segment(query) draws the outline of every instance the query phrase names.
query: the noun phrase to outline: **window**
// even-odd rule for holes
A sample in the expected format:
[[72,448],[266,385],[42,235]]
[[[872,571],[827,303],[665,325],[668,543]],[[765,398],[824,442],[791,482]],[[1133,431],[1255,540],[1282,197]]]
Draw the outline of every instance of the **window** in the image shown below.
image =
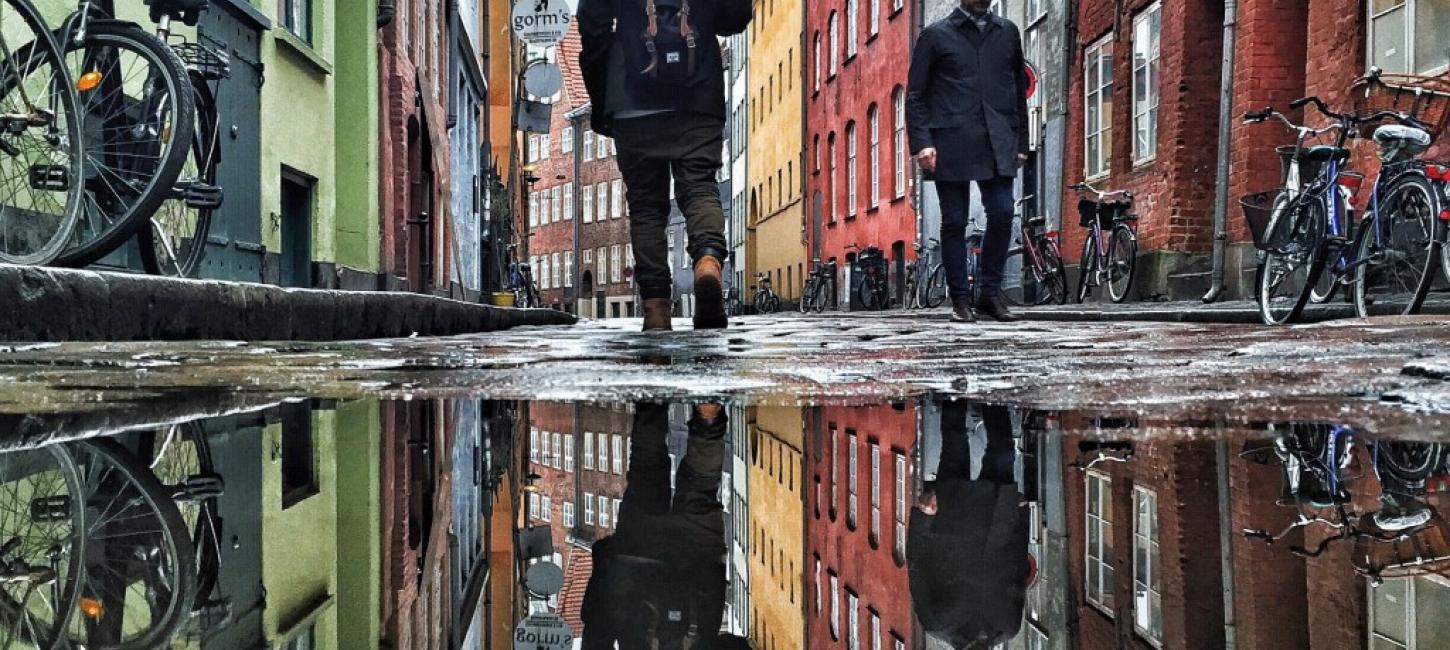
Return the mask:
[[893,6],[893,13],[901,11],[904,7],[904,0],[892,0]]
[[840,632],[840,606],[839,577],[833,573],[830,576],[831,598],[831,618],[830,623],[831,633],[833,638],[839,638]]
[[591,161],[594,157],[594,135],[591,130],[585,129],[583,139],[583,161]]
[[[595,276],[600,284],[606,284],[608,280],[607,270],[608,266],[608,249],[601,246],[598,250],[596,261],[596,274]],[[599,465],[602,466],[605,450],[602,446],[598,449],[600,456],[600,461]]]
[[894,644],[894,650],[906,650],[906,644],[904,640],[899,638],[893,638]]
[[611,282],[617,283],[622,280],[620,246],[614,244],[611,248],[611,259],[610,274]]
[[552,223],[560,221],[561,203],[559,199],[560,187],[555,187],[546,191],[543,198],[545,205],[545,212],[549,213],[549,219]]
[[531,428],[530,435],[530,458],[531,462],[538,462],[539,456],[539,432],[537,428]]
[[[551,285],[556,288],[562,286],[561,281],[562,264],[560,262],[560,254],[557,252],[551,254],[551,266],[552,274]],[[555,434],[555,444],[558,445],[559,441],[558,434]],[[554,465],[556,467],[558,466],[557,455]]]
[[568,185],[563,187],[561,191],[563,204],[562,209],[564,220],[572,220],[574,217],[574,208],[573,204],[574,190],[572,185]]
[[839,66],[840,48],[841,44],[840,41],[838,15],[833,11],[830,15],[828,20],[829,40],[830,49],[829,60],[828,76],[834,78],[837,73]]
[[857,595],[848,591],[848,650],[860,650],[859,600]]
[[595,514],[594,510],[595,506],[594,495],[586,491],[583,496],[584,512],[584,524],[593,526],[595,522]]
[[1086,599],[1109,615],[1113,615],[1114,601],[1114,569],[1111,494],[1111,480],[1105,475],[1091,471],[1086,478],[1086,514],[1087,530],[1086,535],[1087,555],[1085,585]]
[[624,188],[621,180],[617,179],[612,182],[612,201],[611,205],[612,217],[617,219],[623,216],[624,196]]
[[858,492],[858,473],[857,469],[858,459],[858,447],[856,434],[848,431],[847,442],[848,446],[847,465],[848,498],[847,509],[847,525],[854,530],[857,522]]
[[593,213],[594,195],[586,185],[582,194],[583,223],[591,223],[593,220]]
[[871,630],[870,634],[871,650],[882,650],[881,625],[880,615],[873,610],[871,613]]
[[528,212],[529,216],[529,227],[533,228],[538,226],[538,218],[539,200],[537,192],[531,192],[529,195],[529,208]]
[[847,59],[854,57],[858,52],[859,17],[860,9],[859,4],[861,0],[847,0],[846,47],[846,55]]
[[822,55],[821,51],[822,43],[822,38],[819,32],[815,32],[813,43],[813,90],[819,92],[822,81]]
[[562,507],[563,509],[563,522],[565,526],[571,528],[575,526],[575,507],[573,503],[565,502]]
[[552,510],[551,497],[545,495],[540,497],[540,519],[545,522],[551,522],[551,514]]
[[284,509],[291,507],[318,493],[319,489],[315,468],[312,414],[306,404],[289,404],[282,407],[280,438],[281,474],[281,502]]
[[546,160],[550,158],[551,148],[551,138],[549,134],[542,134],[539,136],[540,140],[540,145],[539,158],[542,160]]
[[316,623],[313,623],[293,637],[277,647],[281,650],[315,650],[318,646],[316,640]]
[[858,188],[857,165],[857,140],[856,125],[853,121],[847,123],[845,133],[847,153],[847,169],[846,173],[847,189],[847,204],[846,213],[849,218],[857,215],[857,196]]
[[608,452],[609,436],[601,432],[598,436],[598,458],[596,466],[599,471],[609,471],[608,462]]
[[821,560],[818,556],[815,560],[814,586],[815,596],[815,614],[819,615],[822,610],[822,604],[823,600],[821,576],[822,566]]
[[906,499],[906,461],[904,453],[895,451],[894,456],[895,483],[894,506],[894,552],[898,562],[905,561],[907,518],[908,513]]
[[608,212],[609,208],[609,184],[605,182],[600,182],[595,186],[596,198],[596,208],[598,212],[598,217],[601,222],[610,216]]
[[1450,4],[1442,0],[1369,0],[1370,27],[1368,31],[1368,63],[1391,73],[1415,72],[1425,74],[1443,71],[1450,65],[1450,52],[1446,49],[1444,35],[1450,32]]
[[1112,137],[1111,127],[1112,119],[1113,56],[1111,51],[1112,35],[1110,34],[1088,48],[1085,59],[1085,175],[1090,178],[1108,174],[1111,159]]
[[[563,449],[563,469],[567,472],[574,472],[574,437],[571,433],[564,436],[563,440],[564,444]],[[565,253],[566,267],[571,270],[566,276],[566,286],[570,286],[572,283],[568,282],[568,278],[572,273],[572,268],[573,256],[572,251]]]
[[895,197],[899,199],[904,197],[906,193],[906,163],[908,158],[905,117],[905,94],[903,89],[899,87],[893,91],[894,133]]
[[561,433],[553,433],[553,463],[550,465],[556,469],[562,468],[563,454],[563,445],[562,443],[563,437]]
[[869,140],[870,206],[874,208],[880,205],[880,153],[879,112],[877,106],[873,104],[868,108]]
[[539,139],[537,135],[530,135],[527,142],[528,150],[526,157],[526,162],[533,162],[537,161],[539,157],[539,153],[538,149],[539,145]]
[[1133,158],[1135,163],[1152,160],[1156,153],[1157,134],[1160,94],[1160,42],[1162,2],[1151,5],[1134,19],[1133,63],[1133,111],[1134,139]]
[[1450,609],[1450,584],[1443,576],[1429,575],[1410,578],[1388,578],[1378,587],[1370,586],[1369,602],[1370,614],[1370,647],[1375,650],[1388,649],[1423,650],[1450,647],[1450,631],[1444,624],[1444,616]]
[[828,138],[828,150],[830,173],[830,221],[834,223],[838,219],[841,203],[839,190],[840,186],[838,175],[838,165],[836,139],[835,134],[831,133]]
[[621,499],[612,499],[612,516],[617,526],[619,519],[619,511],[621,504]]
[[1160,554],[1156,493],[1145,488],[1135,486],[1133,491],[1134,511],[1133,529],[1134,585],[1134,629],[1156,646],[1162,646],[1162,636]]
[[612,449],[612,469],[615,474],[624,474],[624,454],[623,437],[619,435],[614,435],[612,440],[613,444]]
[[1047,4],[1049,0],[1025,0],[1026,13],[1025,14],[1027,24],[1032,24],[1045,15],[1047,8]]
[[552,458],[550,440],[550,433],[546,431],[541,433],[541,439],[540,464],[545,466],[549,465]]
[[582,437],[583,445],[583,468],[587,470],[594,470],[594,456],[593,433],[585,432]]
[[602,528],[610,528],[610,508],[609,497],[602,495],[598,495],[598,514],[599,526]]
[[[540,265],[539,274],[537,277],[540,289],[547,289],[551,288],[550,279],[549,255],[540,255]],[[545,447],[547,447],[547,438],[545,441]],[[547,462],[547,457],[545,457],[543,462]]]
[[565,126],[562,131],[561,138],[561,153],[572,153],[574,148],[573,144],[575,131],[573,126]]
[[879,447],[879,443],[871,442],[869,448],[871,469],[870,484],[870,504],[871,508],[870,539],[873,544],[878,543],[880,538],[881,492],[880,488],[881,474]]
[[540,516],[540,494],[532,492],[528,494],[529,504],[529,515],[531,519],[538,519]]

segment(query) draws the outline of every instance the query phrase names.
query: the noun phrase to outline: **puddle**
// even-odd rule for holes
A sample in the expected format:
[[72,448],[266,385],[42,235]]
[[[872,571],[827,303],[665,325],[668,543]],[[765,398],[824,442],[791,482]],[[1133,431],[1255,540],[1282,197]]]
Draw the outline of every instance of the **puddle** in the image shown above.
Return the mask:
[[577,647],[815,649],[1158,647],[1449,647],[1450,529],[1441,513],[1450,498],[1450,444],[1440,430],[1392,437],[1330,421],[1225,423],[1217,420],[1150,419],[1126,412],[1042,411],[974,401],[927,398],[824,406],[729,402],[533,402],[460,399],[245,401],[221,393],[0,418],[0,601],[11,604],[0,637],[24,630],[24,648],[69,639],[73,647],[286,648],[450,647],[511,648],[519,619],[562,620]]

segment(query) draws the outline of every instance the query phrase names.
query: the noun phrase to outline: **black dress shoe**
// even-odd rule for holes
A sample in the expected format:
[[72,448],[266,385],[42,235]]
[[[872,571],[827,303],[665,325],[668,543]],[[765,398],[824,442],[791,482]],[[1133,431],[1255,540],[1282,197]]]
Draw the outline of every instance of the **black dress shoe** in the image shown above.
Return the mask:
[[975,315],[971,307],[965,303],[958,303],[953,305],[952,311],[950,315],[950,321],[960,323],[972,323],[976,321]]
[[1012,314],[1005,299],[1001,294],[997,294],[979,299],[975,307],[976,310],[985,316],[1000,322],[1016,322],[1020,320],[1018,316]]

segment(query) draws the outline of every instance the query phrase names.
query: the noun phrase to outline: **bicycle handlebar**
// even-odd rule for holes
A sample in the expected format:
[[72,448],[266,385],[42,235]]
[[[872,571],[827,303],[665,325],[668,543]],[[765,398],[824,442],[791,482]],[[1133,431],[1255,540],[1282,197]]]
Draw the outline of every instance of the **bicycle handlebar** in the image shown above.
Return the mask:
[[1081,192],[1085,191],[1090,192],[1096,195],[1101,199],[1106,198],[1110,196],[1121,195],[1129,199],[1134,198],[1132,192],[1124,190],[1115,190],[1107,191],[1101,190],[1086,182],[1081,182],[1071,186],[1071,189]]
[[1307,105],[1311,104],[1315,107],[1317,111],[1326,116],[1338,120],[1344,120],[1345,116],[1341,114],[1331,111],[1325,103],[1315,95],[1294,100],[1289,105],[1291,109],[1297,109]]

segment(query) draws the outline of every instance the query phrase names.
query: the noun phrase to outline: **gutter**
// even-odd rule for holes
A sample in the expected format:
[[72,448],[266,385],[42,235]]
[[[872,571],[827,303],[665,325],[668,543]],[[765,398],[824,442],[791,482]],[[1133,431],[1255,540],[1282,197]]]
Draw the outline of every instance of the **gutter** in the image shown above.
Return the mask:
[[1227,224],[1230,142],[1232,122],[1232,91],[1235,63],[1236,27],[1238,0],[1225,0],[1224,8],[1222,69],[1220,93],[1219,135],[1213,221],[1214,229],[1212,260],[1211,287],[1201,300],[1206,303],[1212,303],[1220,299],[1225,292],[1226,260],[1228,239]]

